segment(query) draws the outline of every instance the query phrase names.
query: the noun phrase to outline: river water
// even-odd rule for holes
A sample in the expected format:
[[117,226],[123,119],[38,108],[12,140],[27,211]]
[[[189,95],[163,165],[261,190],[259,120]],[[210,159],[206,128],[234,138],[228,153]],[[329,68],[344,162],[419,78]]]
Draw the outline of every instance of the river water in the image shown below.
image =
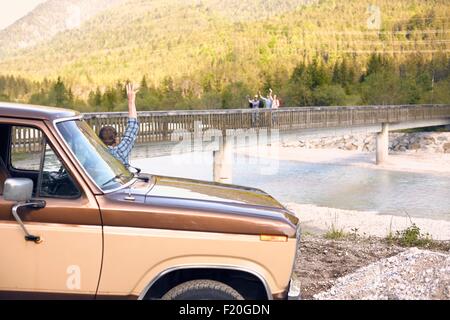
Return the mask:
[[[437,174],[401,172],[364,168],[352,166],[307,163],[296,161],[273,160],[266,158],[250,157],[234,153],[232,181],[235,184],[259,188],[269,193],[282,202],[293,202],[333,208],[373,212],[380,214],[404,215],[408,214],[412,217],[423,217],[435,219],[450,220],[450,176]],[[133,154],[132,164],[149,173],[198,179],[211,181],[213,177],[213,161],[212,152],[197,152],[173,155],[162,155],[155,152],[156,157],[148,157],[153,154],[152,149],[141,149]]]

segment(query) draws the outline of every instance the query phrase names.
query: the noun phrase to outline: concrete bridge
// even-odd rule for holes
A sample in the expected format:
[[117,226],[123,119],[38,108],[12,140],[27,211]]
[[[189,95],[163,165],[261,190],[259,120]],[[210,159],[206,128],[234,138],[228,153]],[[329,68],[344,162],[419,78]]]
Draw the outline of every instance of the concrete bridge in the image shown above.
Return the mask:
[[[260,131],[264,130],[269,137],[268,142],[272,140],[272,133],[285,133],[290,132],[297,135],[327,132],[338,135],[359,132],[372,133],[377,134],[377,142],[376,159],[377,163],[382,163],[388,156],[388,134],[390,130],[394,130],[445,125],[450,125],[450,105],[385,105],[383,106],[368,106],[304,107],[273,109],[245,109],[178,111],[145,111],[139,112],[140,130],[137,142],[142,143],[178,141],[190,135],[192,139],[203,139],[213,131],[217,133],[220,141],[218,150],[214,152],[215,167],[215,180],[220,181],[227,175],[230,170],[226,164],[226,158],[230,156],[230,145],[229,140],[230,132],[246,134],[250,131],[256,131],[258,137]],[[84,117],[98,134],[101,127],[107,125],[114,126],[120,135],[124,132],[128,114],[120,111],[110,113],[85,113]],[[16,143],[26,147],[37,139],[30,139],[31,135],[26,133],[20,133],[20,137],[16,139]],[[30,151],[34,149],[30,146]]]
[[[214,151],[214,180],[219,181],[228,181],[231,174],[230,161],[231,153],[229,133],[237,130],[243,132],[250,130],[266,130],[270,142],[273,131],[282,132],[292,132],[298,134],[307,134],[327,132],[331,134],[342,134],[360,132],[377,134],[376,161],[378,165],[387,159],[389,145],[388,136],[389,130],[395,130],[446,125],[450,125],[450,105],[384,105],[386,106],[314,107],[304,107],[273,109],[241,109],[219,110],[179,111],[169,111],[139,112],[139,117],[141,124],[138,143],[173,141],[179,140],[180,132],[191,134],[197,138],[203,139],[204,135],[213,130],[221,132],[220,137],[219,150]],[[88,113],[83,116],[97,132],[105,125],[114,125],[120,134],[125,130],[127,113]]]

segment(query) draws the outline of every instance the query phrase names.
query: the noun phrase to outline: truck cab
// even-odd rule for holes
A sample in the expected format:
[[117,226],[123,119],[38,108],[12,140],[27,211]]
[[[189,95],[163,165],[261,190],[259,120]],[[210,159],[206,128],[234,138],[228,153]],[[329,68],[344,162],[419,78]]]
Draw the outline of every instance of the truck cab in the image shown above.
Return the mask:
[[0,280],[0,298],[93,299],[298,299],[300,295],[299,282],[293,272],[296,267],[300,233],[298,219],[274,198],[259,189],[226,184],[132,172],[111,155],[81,114],[71,110],[0,102]]

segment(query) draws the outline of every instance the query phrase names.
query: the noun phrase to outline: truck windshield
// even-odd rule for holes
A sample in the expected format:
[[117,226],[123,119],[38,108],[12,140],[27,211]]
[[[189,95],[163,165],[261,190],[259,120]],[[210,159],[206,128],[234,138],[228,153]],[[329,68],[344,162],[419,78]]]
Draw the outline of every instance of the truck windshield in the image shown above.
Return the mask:
[[135,176],[123,164],[108,152],[107,147],[101,141],[89,125],[85,121],[77,120],[70,120],[56,124],[63,138],[87,173],[103,191],[116,189],[129,182]]

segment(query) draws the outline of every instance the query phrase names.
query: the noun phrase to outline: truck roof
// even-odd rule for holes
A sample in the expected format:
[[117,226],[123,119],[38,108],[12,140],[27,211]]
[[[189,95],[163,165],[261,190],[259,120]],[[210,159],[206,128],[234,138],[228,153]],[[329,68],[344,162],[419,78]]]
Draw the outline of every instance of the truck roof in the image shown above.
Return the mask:
[[79,112],[73,110],[67,109],[35,105],[12,103],[0,102],[0,116],[10,117],[14,117],[32,119],[47,120],[52,121],[56,119],[71,117],[79,115]]

